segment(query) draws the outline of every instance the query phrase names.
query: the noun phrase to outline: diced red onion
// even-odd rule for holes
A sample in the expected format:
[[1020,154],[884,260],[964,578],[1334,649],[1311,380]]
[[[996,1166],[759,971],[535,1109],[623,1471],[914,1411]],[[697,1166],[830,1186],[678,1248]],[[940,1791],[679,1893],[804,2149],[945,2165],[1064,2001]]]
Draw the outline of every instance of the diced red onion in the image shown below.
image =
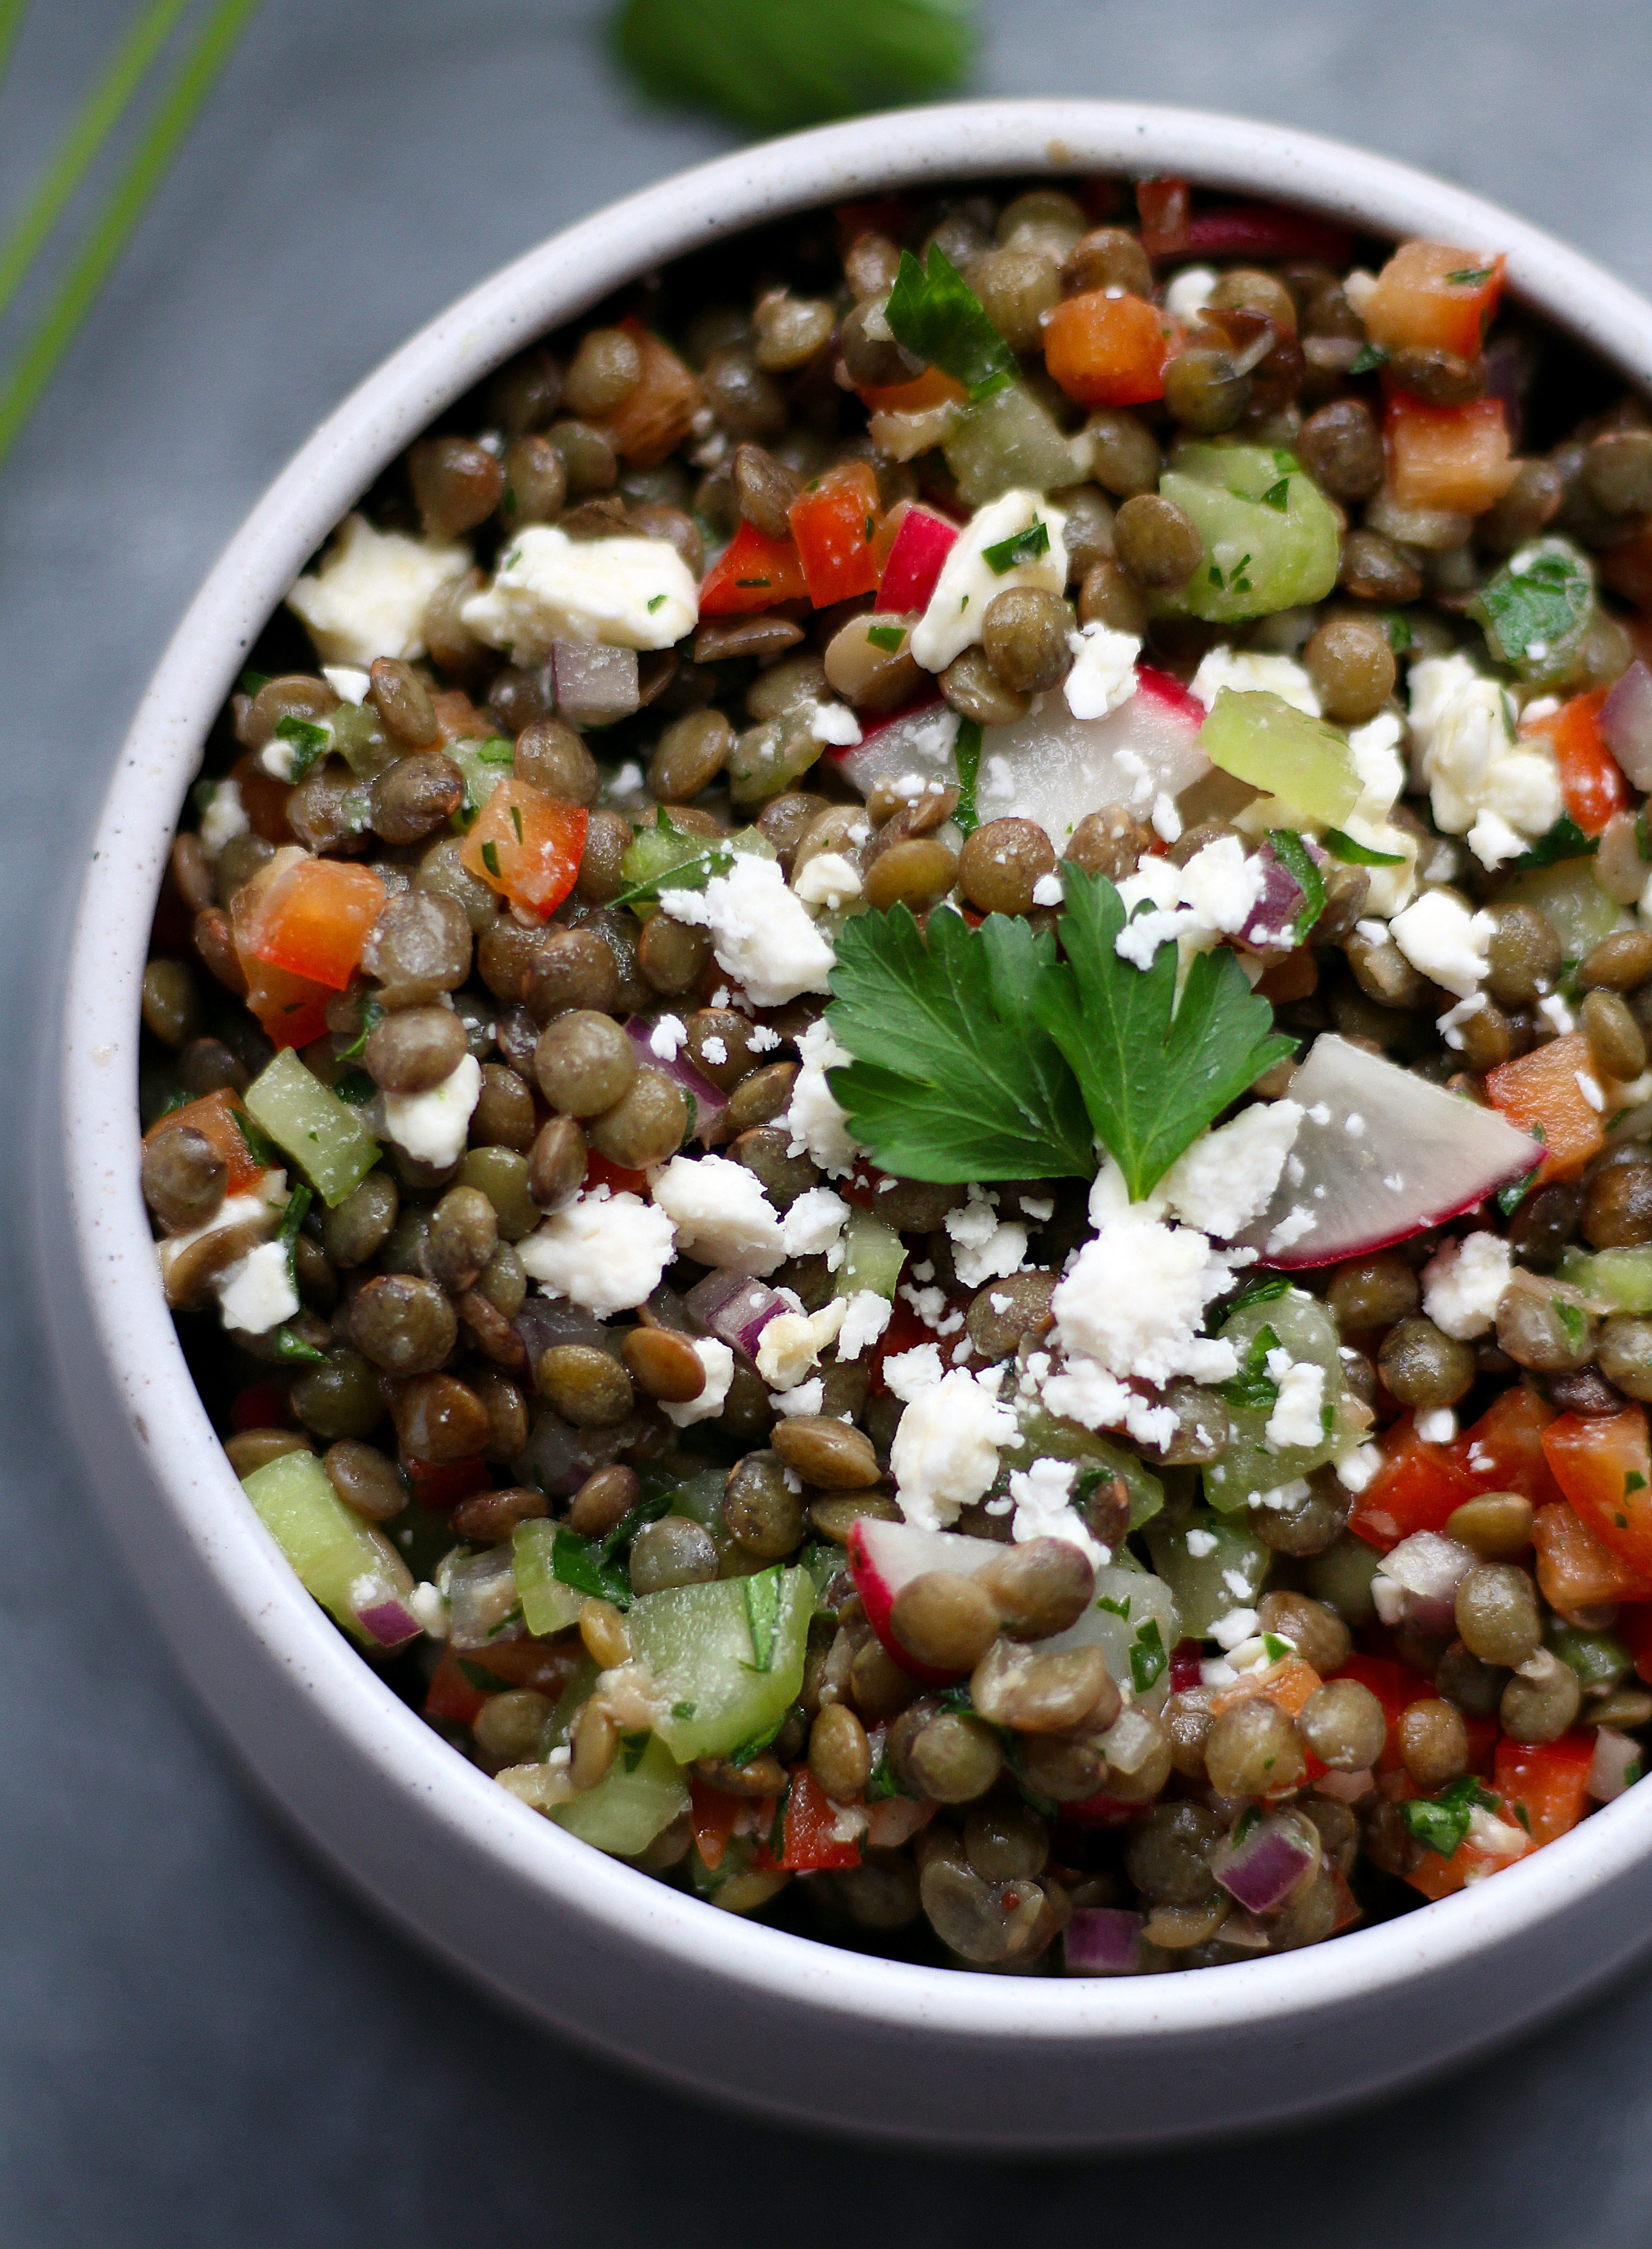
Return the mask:
[[576,1428],[546,1410],[533,1422],[526,1446],[511,1465],[512,1478],[519,1485],[533,1486],[552,1497],[571,1496],[596,1468],[607,1466],[648,1434],[649,1425],[635,1414],[607,1428]]
[[689,1291],[684,1300],[687,1310],[698,1325],[746,1358],[754,1360],[761,1335],[771,1319],[790,1309],[784,1298],[760,1281],[719,1269],[709,1274]]
[[1210,1865],[1217,1881],[1239,1904],[1253,1914],[1265,1914],[1276,1910],[1299,1885],[1320,1857],[1318,1832],[1300,1815],[1285,1814],[1262,1818],[1239,1842],[1228,1838],[1213,1853]]
[[1337,271],[1347,265],[1353,238],[1345,227],[1271,204],[1238,203],[1210,208],[1187,217],[1182,254],[1190,258],[1292,258],[1328,265]]
[[1081,1908],[1073,1912],[1064,1936],[1065,1963],[1067,1973],[1090,1975],[1128,1974],[1136,1971],[1140,1964],[1143,1922],[1141,1915],[1120,1909]]
[[566,1299],[535,1295],[525,1298],[512,1323],[524,1345],[531,1367],[535,1367],[546,1350],[557,1345],[574,1345],[601,1349],[610,1347],[608,1333],[593,1314]]
[[511,1614],[518,1604],[511,1547],[507,1543],[452,1564],[447,1581],[450,1642],[456,1651],[476,1650],[523,1635],[524,1628],[518,1615]]
[[1594,1750],[1586,1782],[1587,1793],[1593,1800],[1603,1804],[1614,1800],[1639,1777],[1643,1751],[1640,1743],[1613,1728],[1603,1725],[1597,1730]]
[[1638,658],[1622,673],[1609,691],[1598,716],[1599,732],[1628,779],[1640,790],[1652,790],[1652,669]]
[[1454,1604],[1457,1589],[1476,1562],[1471,1550],[1436,1532],[1423,1531],[1400,1542],[1383,1559],[1372,1583],[1373,1596],[1381,1620],[1392,1629],[1402,1625],[1424,1633],[1455,1631]]
[[400,1597],[387,1595],[354,1610],[356,1620],[377,1647],[386,1649],[397,1647],[420,1634],[423,1628]]
[[1203,1682],[1203,1646],[1198,1640],[1184,1639],[1171,1651],[1169,1675],[1172,1693],[1183,1693],[1200,1686]]
[[1519,450],[1524,433],[1524,404],[1528,376],[1525,352],[1518,337],[1505,336],[1490,344],[1483,357],[1487,395],[1498,399],[1502,405],[1511,450]]
[[603,726],[631,715],[641,707],[638,657],[634,650],[559,641],[552,645],[552,657],[558,713],[573,726]]
[[642,1066],[661,1070],[689,1095],[696,1105],[694,1137],[709,1144],[710,1130],[726,1106],[728,1097],[699,1070],[681,1048],[675,1058],[666,1059],[651,1043],[658,1023],[639,1015],[632,1015],[624,1026]]
[[1256,856],[1264,877],[1262,891],[1239,933],[1243,941],[1252,947],[1275,949],[1294,946],[1296,940],[1295,922],[1306,900],[1300,882],[1267,845]]

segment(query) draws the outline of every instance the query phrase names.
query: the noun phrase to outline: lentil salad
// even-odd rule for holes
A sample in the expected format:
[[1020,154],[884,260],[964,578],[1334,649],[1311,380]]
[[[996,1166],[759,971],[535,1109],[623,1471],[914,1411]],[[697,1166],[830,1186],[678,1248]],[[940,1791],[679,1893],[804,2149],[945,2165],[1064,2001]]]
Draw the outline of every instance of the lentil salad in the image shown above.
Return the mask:
[[1555,419],[1553,340],[1499,317],[1495,255],[1409,244],[1386,261],[1288,214],[1191,206],[1175,183],[1145,183],[1131,228],[1090,184],[857,213],[764,242],[739,274],[685,273],[522,360],[401,464],[301,582],[242,690],[175,856],[146,992],[145,1182],[170,1295],[201,1380],[251,1498],[310,1587],[465,1751],[560,1825],[720,1902],[862,1944],[941,1946],[957,1964],[1126,1972],[1252,1957],[1462,1885],[1546,1842],[1638,1773],[1647,1340],[1642,890],[1643,415],[1587,369]]

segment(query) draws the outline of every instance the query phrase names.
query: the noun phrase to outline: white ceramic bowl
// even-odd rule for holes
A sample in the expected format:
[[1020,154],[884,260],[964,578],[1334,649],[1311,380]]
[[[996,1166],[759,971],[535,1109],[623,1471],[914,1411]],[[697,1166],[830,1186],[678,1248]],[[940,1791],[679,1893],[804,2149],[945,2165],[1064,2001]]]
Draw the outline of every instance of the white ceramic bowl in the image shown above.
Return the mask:
[[1181,174],[1219,189],[1289,199],[1377,231],[1506,251],[1514,292],[1642,383],[1652,382],[1652,307],[1577,254],[1491,206],[1402,166],[1323,140],[1219,116],[1081,101],[1016,101],[920,110],[864,120],[734,155],[631,197],[552,239],[494,277],[416,336],[338,409],[271,489],[211,574],[161,661],[121,753],[84,876],[40,1138],[41,1269],[70,1420],[108,1517],[180,1664],[260,1785],[350,1882],[411,1934],[511,2005],[620,2061],[757,2110],[895,2137],[984,2148],[1087,2148],[1180,2139],[1326,2110],[1484,2049],[1600,1982],[1648,1941],[1652,1899],[1652,1787],[1634,1789],[1568,1837],[1471,1891],[1309,1951],[1210,1971],[1122,1982],[997,1977],[893,1964],[743,1922],[597,1854],[527,1810],[463,1760],[383,1685],[304,1592],[245,1503],[197,1398],[163,1303],[136,1175],[139,986],[159,877],[206,732],[264,622],[327,530],[431,417],[517,349],[645,270],[752,223],[823,203],[970,175],[1082,171]]

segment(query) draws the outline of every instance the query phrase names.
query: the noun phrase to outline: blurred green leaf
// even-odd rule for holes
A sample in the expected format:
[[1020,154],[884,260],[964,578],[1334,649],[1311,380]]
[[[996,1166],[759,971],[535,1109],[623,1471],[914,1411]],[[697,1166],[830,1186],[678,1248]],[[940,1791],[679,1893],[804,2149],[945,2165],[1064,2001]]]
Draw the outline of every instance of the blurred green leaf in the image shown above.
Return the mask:
[[959,86],[977,52],[973,0],[625,0],[613,27],[620,60],[649,95],[668,104],[706,107],[760,132],[772,133],[927,98]]

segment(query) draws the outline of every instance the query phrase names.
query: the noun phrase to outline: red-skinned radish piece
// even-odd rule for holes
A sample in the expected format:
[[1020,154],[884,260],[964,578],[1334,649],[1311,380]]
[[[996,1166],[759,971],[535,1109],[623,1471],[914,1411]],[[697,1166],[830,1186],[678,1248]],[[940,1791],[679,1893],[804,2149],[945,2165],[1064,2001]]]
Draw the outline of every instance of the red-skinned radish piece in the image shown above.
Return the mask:
[[1261,1262],[1279,1269],[1310,1269],[1374,1252],[1470,1210],[1495,1192],[1524,1178],[1542,1160],[1543,1147],[1492,1110],[1479,1107],[1331,1033],[1320,1037],[1291,1084],[1290,1096],[1306,1112],[1271,1205],[1237,1240],[1258,1251]]
[[848,1565],[872,1629],[887,1651],[907,1673],[927,1685],[939,1688],[953,1683],[961,1674],[925,1665],[908,1654],[895,1640],[890,1620],[895,1601],[906,1585],[918,1576],[936,1570],[966,1577],[1002,1551],[996,1543],[864,1516],[852,1526],[847,1544]]
[[1608,692],[1598,715],[1600,735],[1629,782],[1641,790],[1652,789],[1652,669],[1638,658],[1622,673]]
[[874,608],[881,612],[922,613],[929,602],[947,554],[959,535],[958,526],[940,514],[915,503],[904,512],[886,563]]

